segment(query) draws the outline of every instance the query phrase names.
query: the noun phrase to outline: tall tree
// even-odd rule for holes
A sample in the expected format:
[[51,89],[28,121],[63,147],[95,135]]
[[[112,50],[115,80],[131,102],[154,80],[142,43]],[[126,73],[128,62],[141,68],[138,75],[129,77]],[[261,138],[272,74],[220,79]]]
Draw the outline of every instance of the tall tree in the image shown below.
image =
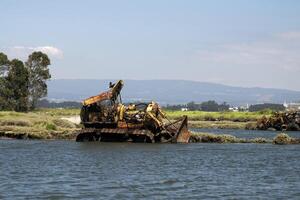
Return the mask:
[[201,105],[201,110],[206,111],[218,111],[218,105],[219,107],[218,103],[212,100],[208,100],[210,101],[202,102]]
[[9,109],[10,104],[11,105],[8,101],[8,97],[11,95],[10,92],[10,91],[7,86],[7,82],[6,78],[8,70],[9,61],[7,55],[3,54],[5,53],[0,52],[0,110],[4,110]]
[[50,75],[48,66],[50,65],[50,60],[47,55],[41,52],[33,52],[29,57],[26,63],[26,66],[28,70],[29,74],[29,93],[30,97],[29,99],[30,105],[30,109],[34,109],[39,99],[46,96],[47,94],[47,86],[46,81],[51,78],[51,75]]
[[19,59],[15,59],[10,62],[8,75],[7,75],[6,79],[8,83],[8,88],[11,92],[11,93],[8,97],[8,102],[9,102],[11,106],[13,106],[15,111],[27,111],[28,109],[28,98],[29,92],[28,88],[29,82],[29,74],[22,61],[18,60]]
[[0,52],[0,77],[3,77],[6,73],[8,69],[9,60],[8,59],[7,55],[3,54],[5,53]]

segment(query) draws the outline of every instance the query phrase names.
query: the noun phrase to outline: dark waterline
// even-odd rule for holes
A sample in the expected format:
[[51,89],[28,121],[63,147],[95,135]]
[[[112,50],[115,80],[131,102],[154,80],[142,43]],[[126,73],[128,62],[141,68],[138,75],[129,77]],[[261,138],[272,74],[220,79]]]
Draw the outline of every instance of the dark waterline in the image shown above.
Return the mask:
[[281,146],[269,144],[141,144],[115,143],[78,143],[71,141],[41,141],[19,140],[0,140],[0,199],[139,199],[206,199],[210,198],[233,199],[255,199],[259,198],[278,199],[298,199],[300,195],[300,145],[291,145]]
[[227,134],[235,136],[239,138],[245,138],[249,139],[256,138],[260,137],[268,139],[273,139],[277,134],[281,133],[285,133],[292,137],[299,138],[300,138],[300,131],[269,131],[257,130],[253,130],[233,129],[218,129],[202,128],[200,129],[194,128],[190,130],[196,132],[202,132],[218,134]]

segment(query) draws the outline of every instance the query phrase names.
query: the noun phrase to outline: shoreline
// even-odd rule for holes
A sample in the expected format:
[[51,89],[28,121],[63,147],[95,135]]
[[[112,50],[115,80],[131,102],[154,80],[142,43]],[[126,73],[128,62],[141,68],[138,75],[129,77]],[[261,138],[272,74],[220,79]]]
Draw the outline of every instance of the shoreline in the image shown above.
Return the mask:
[[[0,120],[0,138],[3,137],[22,139],[71,139],[76,137],[76,132],[82,128],[79,124],[71,122],[68,117],[64,117],[59,119],[55,119],[47,123],[38,121],[36,126],[33,122],[29,122],[25,120]],[[194,129],[203,129],[201,128],[210,129],[236,129],[245,130],[247,126],[248,122],[239,122],[221,121],[215,122],[217,121],[189,121],[189,128]],[[74,120],[74,116],[69,117]]]
[[[83,127],[80,124],[79,109],[42,109],[26,113],[21,113],[9,111],[0,111],[0,139],[29,139],[52,140],[75,140],[77,133],[75,133]],[[176,120],[180,115],[189,114],[189,128],[208,129],[227,129],[254,130],[256,125],[256,121],[251,121],[254,116],[257,117],[258,113],[207,113],[198,111],[196,112],[173,112],[167,111],[166,113],[171,121]],[[273,143],[270,139],[263,138],[247,139],[240,138],[230,135],[197,132],[193,132],[193,135],[190,141],[199,142],[230,143]],[[295,138],[290,138],[290,141],[299,141]],[[208,115],[212,115],[209,118]],[[242,117],[239,119],[236,117]]]
[[[285,133],[280,133],[276,135],[273,139],[269,139],[261,137],[254,138],[248,139],[244,138],[240,138],[229,134],[218,134],[202,132],[192,132],[192,135],[189,143],[207,143],[230,144],[239,144],[243,143],[264,144],[274,144],[278,145],[296,144],[300,144],[300,138],[294,138]],[[58,137],[46,138],[42,137],[38,137],[34,134],[28,133],[22,133],[6,132],[0,131],[0,140],[15,140],[13,139],[20,140],[62,140],[75,141],[76,135],[75,130],[73,133],[69,134],[68,133],[68,137],[62,137],[62,134]]]

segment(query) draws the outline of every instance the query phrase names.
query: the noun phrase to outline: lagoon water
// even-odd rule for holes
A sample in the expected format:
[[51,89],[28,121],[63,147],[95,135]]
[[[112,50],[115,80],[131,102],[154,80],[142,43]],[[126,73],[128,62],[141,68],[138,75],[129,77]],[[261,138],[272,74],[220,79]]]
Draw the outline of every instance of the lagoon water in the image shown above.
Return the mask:
[[[273,139],[278,134],[283,132],[284,131],[269,131],[257,130],[253,130],[233,129],[218,129],[204,128],[198,129],[200,128],[194,128],[190,130],[196,132],[204,132],[216,134],[227,134],[235,136],[239,138],[244,138],[251,139],[260,137],[268,139]],[[292,137],[299,138],[300,138],[300,131],[286,131],[283,133],[285,133]]]
[[291,145],[281,146],[269,144],[141,144],[115,143],[77,143],[72,141],[0,140],[0,199],[213,199],[217,198],[224,199],[300,199],[300,145]]

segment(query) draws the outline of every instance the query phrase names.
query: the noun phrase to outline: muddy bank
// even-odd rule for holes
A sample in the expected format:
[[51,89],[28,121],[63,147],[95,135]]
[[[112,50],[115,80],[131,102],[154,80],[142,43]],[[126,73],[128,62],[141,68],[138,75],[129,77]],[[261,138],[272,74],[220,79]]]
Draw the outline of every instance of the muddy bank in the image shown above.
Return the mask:
[[26,113],[8,112],[4,112],[0,112],[0,137],[5,138],[28,139],[74,139],[76,136],[75,131],[81,128],[81,126],[63,118],[73,117],[71,115],[69,116],[52,113],[46,112],[30,112]]
[[[250,143],[265,144],[267,143],[279,145],[296,144],[300,144],[300,138],[294,138],[282,132],[272,139],[269,139],[261,137],[251,139],[241,138],[228,134],[218,134],[208,133],[196,132],[192,132],[192,135],[190,139],[190,143],[221,143],[219,144],[226,143]],[[77,134],[77,130],[67,131],[62,132],[60,131],[39,133],[33,132],[22,132],[4,131],[0,131],[0,139],[38,139],[51,140],[56,139],[71,140],[75,140]]]
[[[192,128],[203,128],[222,129],[253,129],[255,126],[256,128],[256,122],[252,122],[234,121],[211,121],[191,120],[189,120],[188,123],[189,127]],[[62,117],[61,119],[66,120],[72,123],[79,125],[80,123],[80,116],[70,116],[66,117]],[[177,120],[171,120],[173,122]]]
[[249,130],[254,129],[255,125],[257,123],[253,122],[242,122],[224,121],[189,121],[188,124],[190,128],[203,128],[220,129],[247,129]]
[[[80,122],[77,111],[69,110],[55,110],[52,109],[46,110],[26,113],[6,112],[0,112],[0,138],[29,139],[61,139],[74,140],[77,134],[76,131],[81,129],[81,127],[78,123]],[[300,144],[300,139],[291,137],[285,134],[280,134],[272,140],[273,139],[260,138],[250,139],[238,138],[232,135],[205,133],[192,133],[191,142],[216,143],[263,143],[286,144]],[[250,122],[217,121],[189,121],[189,128],[201,128],[224,129],[254,129],[256,123]]]
[[10,131],[12,130],[8,131],[0,131],[0,139],[36,139],[51,140],[55,139],[70,140],[75,140],[76,136],[77,135],[76,130],[70,131],[58,131],[40,132],[33,132],[21,131],[16,132],[16,130]]
[[261,137],[252,139],[238,138],[232,135],[226,134],[219,134],[207,133],[193,132],[191,137],[190,140],[191,143],[269,143],[282,145],[287,144],[300,144],[300,138],[294,138],[284,133],[281,133],[272,139],[268,139],[264,138]]
[[257,121],[257,129],[261,130],[265,130],[272,129],[279,131],[300,131],[300,111],[292,111],[288,112],[277,112],[275,113],[269,117],[263,117],[258,120]]

